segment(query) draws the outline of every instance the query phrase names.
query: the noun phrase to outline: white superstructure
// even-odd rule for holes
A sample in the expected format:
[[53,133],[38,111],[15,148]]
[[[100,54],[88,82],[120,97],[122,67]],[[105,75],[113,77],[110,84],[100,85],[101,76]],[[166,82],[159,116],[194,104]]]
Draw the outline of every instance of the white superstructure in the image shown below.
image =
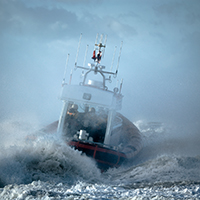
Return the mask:
[[[61,98],[64,102],[64,105],[59,122],[58,129],[59,133],[65,134],[66,130],[66,119],[69,115],[69,109],[76,105],[79,116],[76,120],[79,120],[79,127],[74,125],[78,133],[90,130],[86,122],[86,117],[89,113],[89,109],[94,109],[96,113],[93,117],[88,123],[92,124],[92,121],[97,115],[99,119],[102,118],[102,122],[101,126],[106,124],[105,131],[103,138],[103,144],[110,145],[111,132],[120,125],[120,123],[116,124],[114,121],[119,121],[119,119],[115,119],[115,115],[116,111],[120,110],[122,106],[122,101],[123,95],[121,94],[122,82],[121,80],[120,88],[115,87],[112,91],[108,90],[108,87],[106,86],[106,82],[109,81],[111,82],[111,77],[116,78],[118,71],[119,64],[119,60],[121,53],[122,46],[121,45],[116,72],[110,72],[105,70],[105,66],[100,64],[102,54],[101,49],[105,50],[106,45],[101,43],[103,36],[101,36],[100,43],[98,44],[95,43],[95,49],[93,53],[93,57],[94,63],[89,63],[87,67],[77,65],[77,58],[75,62],[75,69],[79,69],[86,70],[82,82],[75,85],[71,85],[71,80],[69,84],[63,83]],[[77,53],[78,58],[79,47],[80,49],[80,40],[79,43]],[[94,79],[95,75],[99,75],[98,79]],[[96,49],[98,52],[96,56]],[[102,114],[104,112],[104,119]],[[92,136],[89,132],[88,134]],[[98,35],[96,40],[97,42]],[[105,41],[106,43],[106,36]],[[100,76],[101,80],[99,78]]]

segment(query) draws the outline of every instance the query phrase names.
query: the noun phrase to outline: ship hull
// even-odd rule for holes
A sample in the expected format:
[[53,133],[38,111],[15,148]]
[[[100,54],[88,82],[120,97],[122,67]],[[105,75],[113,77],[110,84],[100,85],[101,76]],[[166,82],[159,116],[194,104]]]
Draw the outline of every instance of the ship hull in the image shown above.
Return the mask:
[[[118,167],[124,162],[133,160],[136,155],[138,154],[142,147],[142,140],[140,132],[134,124],[125,117],[119,113],[117,113],[117,117],[118,115],[122,120],[122,125],[120,130],[118,134],[118,141],[115,137],[112,141],[113,143],[115,140],[115,143],[108,145],[102,143],[86,140],[82,140],[77,137],[74,138],[69,140],[68,139],[63,137],[67,144],[68,145],[76,150],[80,151],[89,157],[90,157],[96,161],[98,168],[102,170],[100,171],[105,171],[109,168]],[[42,131],[48,133],[55,133],[57,129],[58,125],[58,121],[56,121],[45,127]],[[115,133],[113,136],[114,137]]]
[[73,140],[69,142],[68,145],[84,153],[89,157],[93,158],[97,162],[97,166],[103,171],[107,170],[109,168],[115,167],[119,167],[127,158],[125,154],[101,144],[94,143],[92,142],[90,143],[86,141],[74,140]]

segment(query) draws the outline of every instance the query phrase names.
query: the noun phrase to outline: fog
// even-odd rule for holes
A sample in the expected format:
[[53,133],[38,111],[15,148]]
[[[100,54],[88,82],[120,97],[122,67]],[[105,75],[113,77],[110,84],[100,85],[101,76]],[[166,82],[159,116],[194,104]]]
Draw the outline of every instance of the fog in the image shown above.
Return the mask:
[[0,78],[0,120],[3,121],[12,119],[26,121],[45,125],[59,118],[62,102],[58,99],[61,87],[67,55],[70,52],[69,67],[67,74],[68,78],[71,69],[74,65],[79,38],[81,33],[83,34],[78,63],[82,66],[86,45],[89,44],[87,62],[91,62],[92,51],[97,33],[108,34],[105,58],[102,63],[110,68],[113,52],[116,45],[118,50],[122,40],[123,46],[120,63],[118,80],[124,79],[123,90],[124,97],[122,113],[132,121],[142,120],[149,121],[157,121],[175,125],[184,129],[187,135],[189,130],[199,135],[200,103],[200,71],[199,67],[200,59],[200,0],[169,0],[165,1],[153,0],[129,0],[125,1],[113,0],[108,1],[80,0],[51,0],[47,1],[39,0],[30,1],[20,0],[0,0],[0,65],[1,69]]

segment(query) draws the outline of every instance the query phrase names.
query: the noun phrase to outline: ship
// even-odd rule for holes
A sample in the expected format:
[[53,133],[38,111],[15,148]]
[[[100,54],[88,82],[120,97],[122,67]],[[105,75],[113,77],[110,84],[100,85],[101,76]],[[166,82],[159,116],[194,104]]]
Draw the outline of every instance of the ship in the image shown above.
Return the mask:
[[[78,66],[77,61],[82,35],[81,33],[78,45],[77,53],[73,71],[80,71],[82,78],[81,82],[72,85],[72,79],[73,75],[71,71],[69,78],[69,82],[65,81],[66,72],[68,67],[68,56],[67,59],[66,66],[62,86],[62,90],[60,98],[63,102],[63,108],[59,120],[49,125],[45,130],[47,132],[56,128],[57,128],[57,134],[60,134],[67,144],[74,149],[79,151],[95,160],[99,169],[102,171],[106,171],[110,168],[121,166],[123,163],[133,159],[139,153],[142,148],[142,139],[139,129],[129,120],[119,112],[121,110],[123,97],[122,92],[123,78],[121,81],[118,88],[117,86],[112,89],[107,85],[117,78],[119,65],[123,42],[121,42],[116,70],[113,72],[112,70],[115,53],[113,55],[112,62],[110,70],[106,70],[106,66],[101,64],[104,56],[106,46],[107,36],[101,35],[99,40],[97,33],[94,48],[91,58],[92,62],[88,63],[88,65]],[[87,55],[85,54],[84,62],[85,62]],[[86,51],[87,53],[88,46],[87,44]],[[115,47],[115,52],[117,47]]]

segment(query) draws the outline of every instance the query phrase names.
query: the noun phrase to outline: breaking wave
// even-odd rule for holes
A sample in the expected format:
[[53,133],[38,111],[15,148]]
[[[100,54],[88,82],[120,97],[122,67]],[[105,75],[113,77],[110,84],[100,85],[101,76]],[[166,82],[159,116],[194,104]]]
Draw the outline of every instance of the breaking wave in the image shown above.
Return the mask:
[[[108,198],[131,198],[139,199],[156,197],[162,199],[163,197],[171,199],[176,198],[200,198],[200,155],[199,138],[194,134],[178,134],[172,129],[167,127],[162,123],[146,123],[141,120],[135,123],[142,133],[143,141],[143,149],[134,160],[117,169],[110,169],[106,172],[101,174],[94,161],[69,147],[55,134],[46,135],[42,132],[37,132],[35,126],[33,127],[29,124],[25,124],[17,122],[4,122],[0,125],[3,132],[0,134],[5,136],[1,142],[0,163],[0,197],[9,199],[8,197],[20,198],[31,197],[40,199],[43,197],[53,197],[58,199],[67,198]],[[34,132],[35,137],[31,137],[31,132]]]
[[[12,139],[11,137],[8,147],[8,143],[1,148],[0,159],[0,183],[2,187],[8,184],[27,184],[33,181],[46,181],[58,183],[61,182],[65,183],[72,184],[78,180],[85,180],[92,181],[99,176],[100,176],[100,172],[97,168],[94,161],[79,152],[72,149],[68,146],[55,134],[47,135],[41,132],[35,132],[34,135],[29,135],[21,134],[21,138],[19,135]],[[11,123],[10,125],[15,127],[15,133],[19,134],[23,132],[21,128],[18,123]],[[7,131],[7,135],[11,136],[8,132],[14,130],[9,128]],[[20,137],[20,142],[16,142]]]

